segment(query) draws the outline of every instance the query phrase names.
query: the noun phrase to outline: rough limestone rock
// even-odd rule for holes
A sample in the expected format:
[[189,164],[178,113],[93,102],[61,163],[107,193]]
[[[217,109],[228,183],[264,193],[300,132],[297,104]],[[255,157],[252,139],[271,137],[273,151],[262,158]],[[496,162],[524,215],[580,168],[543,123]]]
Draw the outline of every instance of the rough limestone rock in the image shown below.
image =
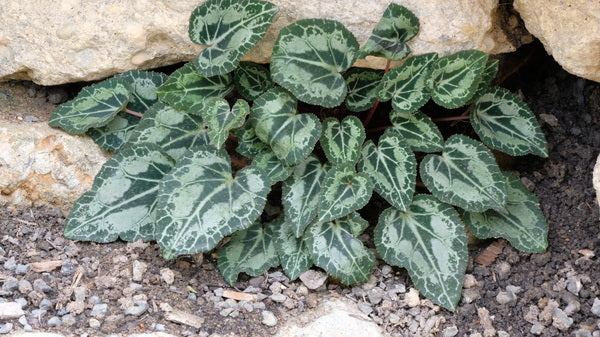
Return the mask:
[[322,301],[316,309],[308,311],[297,317],[288,319],[285,324],[280,328],[275,337],[293,337],[316,336],[341,337],[361,337],[365,336],[374,337],[384,336],[380,327],[367,316],[363,314],[353,302],[340,298],[330,298]]
[[597,201],[599,206],[600,206],[600,155],[599,155],[596,162],[593,172],[593,185],[596,192]]
[[[95,80],[132,69],[151,68],[193,59],[203,48],[190,42],[187,33],[189,16],[192,10],[203,2],[196,0],[101,0],[36,0],[31,1],[0,1],[0,79],[30,79],[39,84],[52,85],[70,82]],[[427,1],[417,0],[404,0],[399,2],[414,12],[421,21],[421,32],[410,44],[416,54],[435,51],[444,55],[464,49],[477,49],[494,54],[515,50],[498,24],[498,1],[446,0]],[[274,24],[260,43],[246,55],[245,59],[263,63],[268,62],[274,42],[280,29],[294,21],[305,18],[322,18],[338,20],[347,26],[362,44],[366,41],[390,0],[353,0],[333,1],[311,0],[271,0],[281,8]],[[377,57],[356,63],[360,66],[383,67],[385,62]]]
[[71,135],[50,127],[45,123],[29,123],[14,121],[0,121],[0,206],[15,205],[31,206],[44,205],[53,205],[65,211],[69,210],[80,195],[91,188],[94,177],[102,165],[109,157],[88,137]]
[[514,0],[514,7],[520,14],[528,31],[538,38],[543,44],[547,52],[567,71],[581,77],[600,82],[600,2],[596,0],[574,0],[566,1],[544,0]]

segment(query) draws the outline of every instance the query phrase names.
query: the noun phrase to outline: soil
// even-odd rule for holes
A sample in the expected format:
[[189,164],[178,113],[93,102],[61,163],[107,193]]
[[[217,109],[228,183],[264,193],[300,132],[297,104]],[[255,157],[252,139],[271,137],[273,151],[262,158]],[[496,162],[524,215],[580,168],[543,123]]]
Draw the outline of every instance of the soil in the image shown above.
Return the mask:
[[[466,290],[457,312],[434,309],[442,318],[440,326],[426,334],[413,332],[411,326],[391,323],[390,309],[371,301],[373,311],[369,314],[390,336],[487,336],[508,334],[512,336],[530,336],[536,323],[543,328],[542,336],[600,336],[600,319],[591,310],[596,298],[600,299],[600,215],[591,180],[591,173],[600,148],[600,84],[578,78],[565,72],[536,44],[520,53],[529,55],[525,64],[512,65],[502,85],[519,94],[540,120],[549,145],[550,156],[546,159],[528,155],[504,162],[503,167],[515,172],[538,197],[549,226],[549,248],[545,254],[521,253],[506,245],[488,265],[474,262],[475,258],[491,245],[504,244],[503,240],[487,240],[471,246],[468,272],[478,282]],[[281,322],[313,307],[324,297],[348,297],[359,303],[364,300],[354,288],[340,286],[330,280],[328,287],[304,294],[301,281],[290,282],[276,270],[264,276],[253,278],[242,276],[237,288],[240,292],[252,285],[267,297],[277,281],[290,290],[284,293],[293,301],[282,304],[265,297],[264,308],[232,310],[238,314],[223,316],[221,311],[230,304],[214,295],[220,288],[229,289],[216,268],[213,255],[187,256],[168,262],[160,257],[157,245],[119,242],[104,244],[71,241],[61,237],[64,215],[50,208],[0,209],[0,283],[6,284],[9,279],[26,280],[35,288],[0,290],[0,297],[12,302],[23,297],[27,302],[27,323],[33,330],[61,332],[66,335],[95,334],[126,334],[162,330],[177,335],[207,335],[269,336],[278,329],[261,323],[263,310],[274,312]],[[384,287],[396,284],[412,285],[403,269],[393,268],[391,277],[386,275],[381,260],[370,283]],[[200,316],[204,321],[200,329],[166,320],[165,302],[175,309]],[[61,260],[63,266],[48,272],[26,271],[23,275],[7,267],[6,261],[19,265],[48,260]],[[66,309],[74,312],[75,293],[83,287],[87,289],[83,299],[85,312],[73,314],[74,322],[65,319]],[[109,304],[109,313],[97,317],[100,328],[91,328],[90,310],[97,301]],[[9,92],[15,100],[21,95],[36,96],[40,88],[29,84]],[[145,262],[148,268],[140,281],[133,282],[131,272],[133,261]],[[137,301],[146,302],[148,308],[138,316],[122,314]],[[516,297],[502,305],[498,297],[510,289]],[[13,332],[23,330],[25,326],[15,319],[7,321],[13,324]],[[166,267],[175,274],[171,285],[163,277]],[[49,318],[61,317],[62,325],[49,326]],[[0,118],[25,118],[17,115],[0,114]],[[50,111],[43,110],[39,119],[46,119]],[[44,105],[48,94],[38,96]],[[43,298],[50,300],[50,305],[41,304]],[[40,279],[49,286],[45,290]]]

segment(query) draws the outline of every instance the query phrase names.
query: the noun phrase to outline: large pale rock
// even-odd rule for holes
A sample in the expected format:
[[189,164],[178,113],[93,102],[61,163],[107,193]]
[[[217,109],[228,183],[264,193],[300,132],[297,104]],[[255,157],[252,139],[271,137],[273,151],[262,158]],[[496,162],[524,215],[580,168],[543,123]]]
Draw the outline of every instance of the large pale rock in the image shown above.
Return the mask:
[[[40,84],[49,85],[98,79],[131,69],[156,67],[191,60],[202,48],[189,42],[187,31],[189,16],[192,10],[202,2],[197,0],[103,0],[30,0],[26,1],[0,1],[0,79],[30,79]],[[398,2],[412,10],[421,20],[421,32],[410,44],[416,54],[435,51],[444,55],[464,49],[472,48],[495,54],[515,50],[500,27],[493,24],[498,20],[498,0],[437,0],[433,1],[403,0]],[[273,44],[280,29],[296,20],[306,18],[322,18],[338,20],[343,23],[354,33],[361,44],[365,42],[390,1],[386,0],[352,0],[334,1],[312,0],[272,0],[281,8],[275,22],[261,43],[247,54],[245,59],[263,63],[268,62]],[[356,63],[360,66],[383,67],[385,62],[377,57]]]
[[597,201],[599,206],[600,206],[600,155],[599,155],[596,162],[593,172],[593,186],[596,192]]
[[600,82],[600,2],[596,0],[573,0],[567,1],[545,0],[514,0],[514,7],[520,14],[528,31],[538,38],[543,44],[547,52],[567,71],[581,77]]
[[318,307],[314,310],[305,311],[301,316],[289,319],[285,323],[276,334],[275,337],[293,337],[316,336],[341,337],[364,337],[362,336],[376,337],[383,336],[381,328],[367,316],[360,311],[355,303],[349,301],[341,298],[330,298],[321,302]]
[[57,129],[50,128],[46,123],[27,123],[18,121],[0,120],[0,206],[15,205],[29,206],[36,205],[53,205],[65,211],[70,209],[75,201],[82,193],[91,188],[94,177],[108,157],[89,137],[69,135]]

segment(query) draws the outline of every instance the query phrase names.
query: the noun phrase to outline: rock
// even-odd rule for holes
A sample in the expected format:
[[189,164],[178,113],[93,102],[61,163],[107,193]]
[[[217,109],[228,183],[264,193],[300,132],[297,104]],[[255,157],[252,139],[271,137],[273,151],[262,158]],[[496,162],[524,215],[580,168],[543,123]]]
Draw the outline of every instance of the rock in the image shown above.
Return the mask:
[[573,319],[567,316],[567,314],[562,310],[558,308],[557,308],[553,310],[552,321],[552,326],[553,326],[562,331],[568,330],[573,323]]
[[478,282],[474,276],[475,275],[470,274],[466,274],[465,277],[463,284],[463,288],[467,289],[478,286]]
[[104,303],[100,303],[102,304],[95,304],[92,308],[90,315],[93,317],[100,317],[100,318],[105,316],[108,315],[108,304]]
[[568,278],[567,289],[567,290],[573,294],[573,295],[578,296],[580,291],[582,287],[582,284],[579,278],[575,276],[571,276]]
[[62,322],[67,326],[72,326],[76,324],[76,319],[73,315],[69,314],[65,314],[67,315],[62,316]]
[[325,298],[318,306],[315,310],[306,311],[298,316],[292,316],[288,318],[275,335],[275,337],[325,336],[363,337],[361,336],[378,337],[384,336],[380,326],[379,326],[357,308],[356,304],[346,299],[340,298]]
[[75,266],[74,266],[69,259],[62,260],[61,273],[64,276],[69,276],[73,274],[75,270]]
[[497,264],[495,268],[495,271],[499,279],[506,279],[510,274],[511,267],[509,263],[502,261]]
[[44,309],[49,310],[51,309],[52,303],[49,299],[45,298],[41,300],[38,306],[40,309]]
[[3,320],[17,318],[25,314],[20,304],[15,302],[7,302],[3,303],[0,303],[0,320]]
[[520,292],[520,287],[514,287],[510,285],[506,287],[506,291],[501,291],[497,294],[496,299],[496,301],[500,304],[504,305],[505,304],[512,304],[516,303],[517,299],[516,293]]
[[9,291],[11,292],[16,289],[18,288],[19,284],[20,281],[13,277],[8,277],[10,278],[5,279],[1,289],[5,291]]
[[595,297],[593,304],[591,308],[591,313],[598,317],[600,317],[600,299],[596,298]]
[[63,324],[63,323],[59,317],[53,316],[47,321],[47,325],[50,327],[55,327],[64,325]]
[[419,293],[415,288],[410,288],[408,293],[405,294],[405,298],[404,298],[407,305],[412,308],[417,306],[420,304]]
[[41,293],[48,293],[52,291],[52,288],[49,286],[47,284],[44,280],[40,279],[35,279],[33,283],[33,289]]
[[[152,0],[133,0],[108,2],[89,0],[68,0],[60,3],[48,2],[37,3],[8,1],[0,1],[0,20],[3,24],[0,49],[0,79],[30,79],[39,84],[52,85],[70,82],[95,80],[132,69],[157,67],[192,60],[203,48],[189,41],[188,26],[190,13],[199,3],[194,0],[183,0],[175,2]],[[419,19],[421,28],[417,37],[409,43],[415,55],[435,51],[442,55],[466,49],[477,49],[496,54],[515,50],[498,22],[507,18],[500,18],[498,1],[441,0],[435,1],[405,0],[402,4],[412,10]],[[299,19],[312,18],[325,18],[340,21],[354,34],[361,45],[365,43],[390,1],[384,0],[371,1],[353,0],[326,2],[318,0],[295,1],[291,0],[272,0],[280,9],[271,28],[257,46],[242,59],[262,63],[268,62],[273,45],[280,29]],[[369,57],[355,65],[383,68],[385,63],[382,59]]]
[[[597,2],[584,0],[561,1],[547,0],[514,0],[514,7],[519,13],[528,31],[538,38],[543,44],[547,52],[566,70],[575,75],[595,81],[600,83],[600,58],[597,51],[600,47],[600,7]],[[573,36],[577,37],[576,43],[573,40]]]
[[132,274],[132,280],[136,282],[141,282],[143,279],[143,275],[145,272],[147,268],[147,264],[143,262],[136,260],[133,261]]
[[235,309],[233,308],[224,308],[226,309],[222,309],[219,313],[221,316],[226,317],[230,315]]
[[478,307],[477,312],[481,326],[484,328],[483,337],[491,337],[496,335],[496,331],[492,324],[491,319],[489,315],[489,311],[485,308],[479,308]]
[[3,192],[0,196],[0,206],[13,205],[27,206],[48,205],[56,206],[66,211],[70,209],[77,198],[85,191],[92,187],[93,178],[108,157],[89,137],[69,135],[57,129],[50,128],[46,123],[27,124],[3,120],[0,126],[0,157],[2,161],[0,168],[0,188]]
[[20,293],[25,294],[26,294],[33,290],[32,284],[28,281],[25,279],[21,279],[23,280],[18,281],[18,289]]
[[447,328],[445,328],[443,333],[443,337],[453,337],[457,335],[458,333],[458,328],[455,326],[451,326]]
[[577,337],[592,337],[592,333],[588,330],[581,328],[583,329],[579,329],[576,331],[575,332],[574,336]]
[[466,303],[471,303],[476,300],[480,298],[480,293],[478,288],[471,288],[467,289],[463,289],[462,294],[462,300]]
[[22,275],[26,274],[29,270],[29,265],[21,264],[17,264],[16,268],[15,269],[15,273],[18,275]]
[[265,310],[261,312],[262,319],[261,323],[268,326],[274,326],[278,323],[278,319],[277,318],[271,311]]
[[100,321],[94,318],[90,318],[88,322],[89,326],[93,329],[97,329],[100,328],[101,324]]
[[173,284],[175,276],[173,271],[168,268],[163,268],[160,270],[160,274],[164,282],[168,284],[169,285]]
[[13,301],[18,302],[21,307],[21,308],[25,308],[28,304],[28,303],[27,299],[26,299],[22,297],[18,298]]
[[546,325],[550,324],[555,308],[556,310],[559,306],[558,302],[554,300],[549,300],[548,302],[539,315],[539,320]]
[[528,322],[532,324],[534,324],[537,322],[539,314],[539,308],[535,305],[530,305],[528,310],[526,314],[524,315],[524,319]]
[[204,322],[204,318],[199,316],[178,310],[172,310],[166,313],[166,320],[177,323],[186,325],[191,326],[199,330]]
[[322,286],[325,282],[327,278],[326,274],[322,272],[310,269],[300,275],[299,277],[303,284],[309,289],[313,290],[318,288]]
[[372,306],[368,304],[363,302],[359,302],[358,305],[359,310],[366,315],[368,315],[373,312],[373,310]]
[[545,328],[543,325],[538,322],[537,322],[533,324],[530,330],[531,333],[535,335],[541,335]]
[[13,328],[13,324],[11,323],[8,323],[0,325],[0,334],[5,334],[9,333],[12,329]]
[[274,294],[268,297],[273,301],[279,303],[283,303],[287,298],[287,296],[283,294],[279,293],[280,294]]
[[72,314],[73,314],[77,315],[82,313],[84,311],[85,307],[85,303],[80,301],[72,301],[74,302],[69,302],[66,307],[66,311]]
[[148,303],[145,301],[135,301],[135,305],[126,308],[124,312],[125,315],[139,316],[145,312],[148,308]]

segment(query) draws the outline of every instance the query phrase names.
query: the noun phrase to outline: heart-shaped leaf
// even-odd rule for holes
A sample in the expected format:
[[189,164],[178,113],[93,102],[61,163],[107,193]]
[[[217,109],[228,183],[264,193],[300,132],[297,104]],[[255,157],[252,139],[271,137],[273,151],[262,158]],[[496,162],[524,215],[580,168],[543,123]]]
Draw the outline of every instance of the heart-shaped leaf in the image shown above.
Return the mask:
[[364,111],[372,107],[376,99],[376,89],[381,80],[384,71],[364,68],[352,68],[344,74],[345,81],[348,88],[348,93],[345,100],[345,103],[348,110],[357,112]]
[[176,160],[180,158],[187,149],[195,146],[209,144],[209,140],[206,127],[201,118],[173,108],[160,102],[151,107],[144,115],[138,126],[133,131],[130,138],[130,143],[142,143],[146,142],[160,145],[168,154]]
[[335,278],[339,279],[341,283],[348,285],[365,282],[371,277],[371,271],[375,264],[375,258],[372,252],[367,249],[355,236],[356,229],[362,227],[365,221],[360,218],[355,212],[346,217],[329,222],[316,222],[308,227],[305,234],[305,239],[313,261],[318,267],[322,268]]
[[331,108],[339,105],[343,102],[347,92],[346,84],[343,77],[340,73],[346,71],[356,60],[359,45],[352,33],[340,23],[335,21],[322,19],[305,19],[297,21],[281,30],[272,52],[271,63],[272,78],[277,83],[288,90],[301,101],[311,104]]
[[155,239],[155,222],[156,200],[160,179],[174,167],[175,162],[156,145],[145,143],[132,146],[127,146],[106,162],[96,176],[92,189],[81,196],[75,204],[65,223],[65,236],[71,239],[100,242],[107,242],[114,241],[119,238],[126,241],[135,241],[139,239],[146,241]]
[[354,164],[360,156],[361,147],[366,137],[365,130],[361,121],[356,116],[346,116],[341,123],[335,118],[326,118],[323,122],[323,130],[320,142],[327,158],[333,165]]
[[538,200],[534,194],[528,191],[522,182],[512,174],[503,172],[505,178],[507,182],[507,198],[506,213],[501,213],[494,210],[488,210],[483,213],[463,212],[463,219],[473,234],[479,238],[485,239],[502,237],[508,240],[514,248],[518,249],[525,252],[542,253],[547,249],[547,245],[548,225],[540,209]]
[[267,151],[271,151],[270,146],[265,143],[259,139],[256,135],[253,121],[250,119],[248,119],[245,125],[240,128],[233,131],[233,133],[237,138],[238,144],[235,150],[240,154],[249,158],[253,158],[260,153]]
[[53,113],[48,124],[54,127],[59,127],[72,134],[81,134],[85,132],[90,128],[103,126],[109,123],[116,115],[119,111],[123,110],[132,96],[133,89],[129,83],[122,79],[112,78],[81,89],[83,90],[73,99],[60,105]]
[[273,224],[275,232],[275,245],[283,270],[290,280],[295,280],[304,272],[310,268],[313,264],[307,244],[302,237],[297,238],[292,230],[291,226],[285,224],[282,217],[281,217]]
[[127,103],[127,109],[143,114],[146,111],[154,104],[158,102],[157,89],[169,78],[165,74],[157,72],[151,71],[132,70],[124,73],[115,75],[115,78],[120,78],[130,83],[133,89],[131,100]]
[[277,157],[272,151],[268,150],[258,154],[252,161],[252,166],[260,168],[264,171],[269,179],[269,185],[273,185],[279,181],[282,181],[286,179],[291,175],[293,171],[293,167],[289,167],[284,165]]
[[269,188],[268,179],[263,171],[255,167],[246,167],[237,172],[236,178],[232,175],[229,157],[224,150],[217,150],[209,146],[202,146],[186,152],[171,172],[165,176],[159,187],[157,219],[157,239],[165,259],[171,259],[179,255],[209,251],[224,237],[239,230],[247,228],[256,220],[263,210]]
[[409,58],[401,67],[390,70],[390,71],[384,75],[376,90],[378,99],[385,102],[392,99],[392,106],[395,110],[403,112],[412,112],[420,108],[430,99],[432,83],[431,78],[431,72],[432,66],[438,57],[436,53],[429,53]]
[[411,202],[415,189],[417,166],[416,160],[414,154],[398,134],[386,133],[380,137],[377,147],[370,139],[362,149],[362,158],[358,165],[360,171],[369,174],[373,181],[375,191],[383,197],[392,205],[401,210],[405,210]]
[[432,68],[433,89],[432,98],[437,104],[450,109],[458,108],[466,104],[474,96],[482,77],[482,74],[486,66],[488,56],[486,53],[476,50],[464,50],[451,55],[439,58]]
[[258,138],[269,145],[272,150],[283,163],[289,166],[297,164],[309,155],[312,151],[321,134],[321,124],[317,116],[311,113],[298,114],[296,110],[297,102],[290,94],[281,88],[277,87],[268,91],[259,97],[254,103],[252,110],[251,117],[255,122],[255,131]]
[[234,82],[238,91],[243,98],[252,101],[268,90],[273,87],[274,83],[271,78],[270,71],[265,67],[261,65],[248,62],[241,62],[235,71]]
[[228,74],[207,77],[200,75],[197,68],[192,63],[188,63],[171,74],[168,79],[157,91],[159,99],[177,109],[185,111],[191,114],[199,115],[205,109],[205,99],[212,97],[223,97],[229,93],[233,88],[231,76]]
[[209,0],[194,10],[190,16],[189,33],[190,39],[197,44],[208,45],[193,62],[204,76],[214,76],[229,73],[238,66],[240,58],[256,44],[265,34],[278,10],[277,6],[267,1],[251,0]]
[[140,118],[124,112],[119,112],[109,123],[104,126],[96,128],[90,128],[86,134],[92,138],[94,142],[107,151],[118,152],[123,145],[128,141],[134,129],[140,121]]
[[226,282],[233,286],[237,280],[239,273],[243,272],[251,276],[257,276],[262,274],[270,269],[279,265],[279,257],[275,248],[274,241],[274,234],[277,224],[271,223],[264,225],[258,222],[256,222],[248,228],[235,232],[231,237],[230,241],[218,250],[218,260],[217,265]]
[[475,101],[488,90],[490,85],[495,78],[499,69],[499,60],[488,60],[481,76],[481,79],[478,85],[478,87],[471,101],[471,103]]
[[437,200],[433,196],[423,195],[417,195],[407,211],[403,212],[393,208],[388,208],[380,215],[378,223],[375,229],[374,238],[377,251],[382,258],[389,264],[406,268],[417,289],[427,297],[448,310],[455,310],[460,297],[466,269],[468,256],[466,231],[457,213],[452,207]]
[[240,99],[239,98],[231,109],[227,100],[219,98],[212,98],[207,100],[206,104],[206,108],[202,111],[201,115],[208,126],[208,134],[211,140],[211,144],[219,149],[223,145],[227,138],[231,129],[238,128],[243,125],[246,117],[250,112],[250,107],[246,101]]
[[476,102],[475,106],[471,113],[471,123],[475,131],[486,145],[514,156],[525,155],[530,153],[543,157],[548,157],[546,139],[537,120],[527,105],[505,88],[494,87],[485,92]]
[[506,199],[506,183],[491,152],[481,143],[462,135],[453,135],[446,141],[442,155],[429,154],[421,161],[420,170],[422,181],[435,197],[444,202],[458,206],[468,211],[479,212],[492,208],[501,211],[505,211]]
[[319,195],[322,183],[329,168],[329,165],[323,164],[313,155],[311,155],[295,167],[292,177],[284,181],[282,188],[282,203],[284,208],[285,220],[284,225],[290,227],[296,238],[300,238],[304,232],[305,228],[312,222],[317,215],[319,202]]
[[344,216],[365,206],[369,200],[371,196],[373,188],[373,183],[368,174],[364,173],[356,173],[353,165],[347,165],[332,167],[328,172],[321,186],[321,190],[319,194],[319,213],[318,221],[323,222],[330,221]]
[[364,58],[368,55],[380,56],[390,60],[399,60],[403,59],[410,54],[410,49],[406,42],[413,38],[419,32],[419,20],[410,10],[400,5],[392,3],[388,6],[379,22],[375,27],[370,37],[360,51],[360,58]]
[[390,119],[394,127],[388,130],[400,134],[405,142],[415,151],[426,152],[437,152],[442,151],[444,140],[436,124],[432,122],[428,116],[417,110],[410,112],[402,112],[394,110],[390,114]]

